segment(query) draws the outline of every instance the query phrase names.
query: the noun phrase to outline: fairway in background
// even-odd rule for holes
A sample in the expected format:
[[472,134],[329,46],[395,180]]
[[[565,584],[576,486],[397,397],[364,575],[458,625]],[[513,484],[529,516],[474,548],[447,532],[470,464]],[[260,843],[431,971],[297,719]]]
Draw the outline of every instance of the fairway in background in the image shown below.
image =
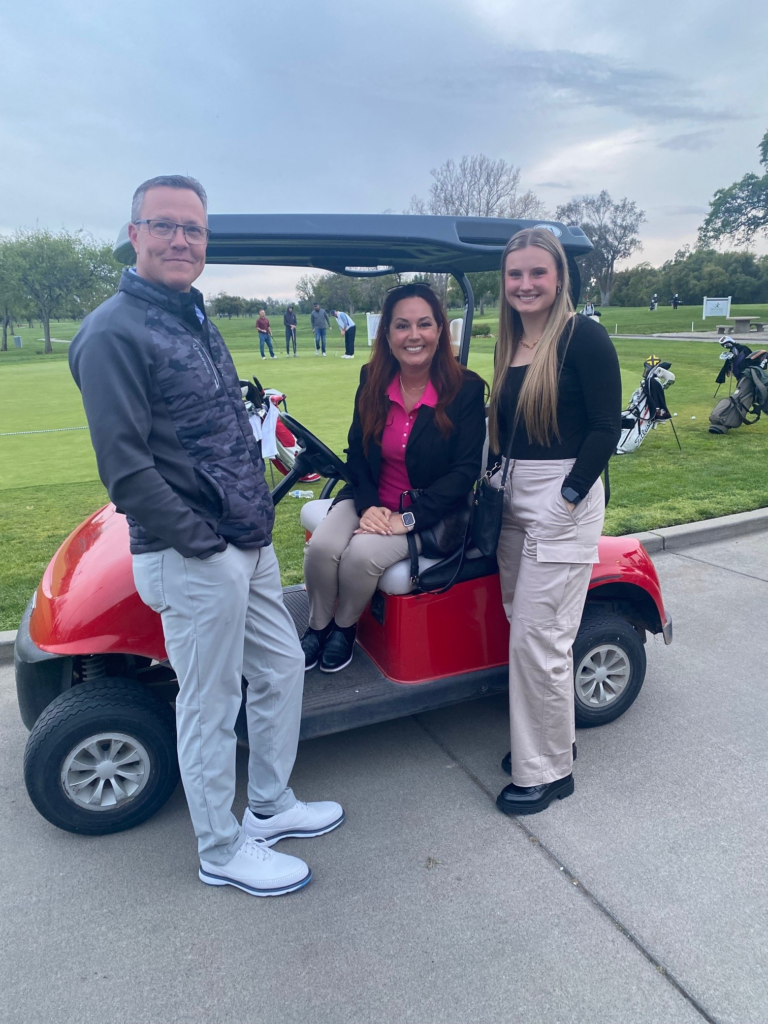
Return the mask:
[[[640,382],[644,360],[652,353],[671,362],[677,383],[666,393],[684,451],[679,452],[668,423],[651,432],[637,452],[611,460],[612,497],[606,516],[606,533],[617,534],[688,522],[768,505],[768,482],[762,469],[768,455],[768,418],[719,438],[707,432],[721,350],[717,344],[647,338],[641,341],[617,340],[625,403]],[[25,605],[58,545],[84,518],[108,499],[99,481],[87,430],[68,431],[0,437],[0,629],[16,628]],[[263,385],[277,387],[287,393],[289,411],[342,457],[361,366],[369,354],[364,328],[359,332],[355,360],[340,360],[343,344],[336,328],[328,329],[328,357],[316,357],[307,316],[299,316],[298,359],[285,358],[281,318],[274,317],[277,359],[261,361],[253,322],[245,319],[218,322],[242,377],[258,376]],[[65,345],[55,345],[52,356],[37,356],[31,347],[0,354],[0,433],[85,426],[80,395],[68,371]],[[304,540],[299,518],[302,501],[288,497],[278,506],[274,540],[285,584],[300,582]],[[488,381],[492,375],[494,338],[473,339],[469,365]],[[616,308],[609,312],[639,322],[676,313],[662,308],[656,313]],[[72,336],[79,325],[63,322],[52,326],[53,337]],[[756,348],[763,338],[752,334],[748,341]],[[768,307],[744,307],[762,314]],[[495,324],[495,313],[483,320]],[[728,394],[725,384],[718,397]],[[30,336],[42,336],[37,327]]]

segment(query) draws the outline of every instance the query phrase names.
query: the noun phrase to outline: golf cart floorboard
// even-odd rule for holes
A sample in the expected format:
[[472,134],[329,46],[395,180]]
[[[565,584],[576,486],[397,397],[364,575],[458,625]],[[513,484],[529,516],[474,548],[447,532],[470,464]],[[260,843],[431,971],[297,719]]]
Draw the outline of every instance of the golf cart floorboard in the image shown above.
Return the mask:
[[[415,714],[505,690],[508,684],[508,670],[506,665],[482,671],[413,684],[396,683],[385,676],[357,644],[353,660],[347,668],[335,673],[324,673],[316,668],[305,675],[301,739],[307,739]],[[283,588],[284,601],[301,636],[308,622],[308,600],[303,586]]]

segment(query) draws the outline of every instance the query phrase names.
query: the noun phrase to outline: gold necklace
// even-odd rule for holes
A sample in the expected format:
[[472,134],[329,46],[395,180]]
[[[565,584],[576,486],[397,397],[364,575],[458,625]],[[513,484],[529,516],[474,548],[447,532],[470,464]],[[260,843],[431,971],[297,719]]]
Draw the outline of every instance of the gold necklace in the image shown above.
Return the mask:
[[427,384],[418,389],[408,388],[405,386],[401,375],[399,375],[400,385],[401,383],[401,388],[405,391],[409,391],[413,393],[418,393],[424,391],[426,388]]
[[528,343],[521,338],[519,343],[524,347],[530,350],[535,349],[541,339],[541,335],[536,341],[532,343]]

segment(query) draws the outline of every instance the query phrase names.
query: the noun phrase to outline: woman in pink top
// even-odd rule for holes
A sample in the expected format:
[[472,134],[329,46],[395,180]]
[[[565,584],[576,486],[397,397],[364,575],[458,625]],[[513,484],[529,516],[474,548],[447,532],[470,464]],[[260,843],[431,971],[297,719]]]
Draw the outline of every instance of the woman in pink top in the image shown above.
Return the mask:
[[[302,640],[307,670],[319,663],[322,671],[336,672],[351,662],[357,620],[370,600],[385,569],[408,556],[407,532],[425,530],[462,505],[480,473],[485,433],[485,385],[480,377],[460,365],[452,355],[447,318],[431,288],[422,284],[406,284],[390,291],[385,299],[371,360],[362,368],[347,452],[348,483],[340,492],[326,518],[318,525],[305,551],[304,572],[309,601],[309,626]],[[419,489],[418,499],[400,515],[400,497],[405,490]]]

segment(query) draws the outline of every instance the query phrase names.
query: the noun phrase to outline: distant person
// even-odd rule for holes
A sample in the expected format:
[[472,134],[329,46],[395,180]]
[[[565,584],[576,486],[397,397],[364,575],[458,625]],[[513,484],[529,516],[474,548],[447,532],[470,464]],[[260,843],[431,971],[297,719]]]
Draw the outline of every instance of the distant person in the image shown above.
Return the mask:
[[649,311],[656,311],[658,304],[658,296],[655,292],[651,298],[649,304]]
[[316,350],[315,354],[320,356],[320,351],[322,346],[322,356],[326,357],[326,337],[327,329],[330,325],[330,319],[327,312],[321,308],[319,303],[314,303],[311,313],[311,327],[314,332]]
[[335,317],[345,344],[345,353],[341,358],[353,358],[356,329],[356,325],[349,315],[341,311],[332,310],[331,315]]
[[297,319],[292,305],[289,305],[283,315],[283,319],[285,330],[286,356],[290,356],[291,342],[293,346],[293,356],[297,357],[296,343]]
[[588,299],[584,306],[583,315],[590,317],[595,314],[595,308],[593,303]]
[[265,344],[267,345],[272,359],[276,358],[274,352],[269,319],[266,316],[265,310],[261,310],[255,326],[258,333],[259,339],[261,358],[265,360]]
[[680,304],[679,296],[678,293],[675,293],[672,298],[671,302],[673,309],[677,309]]
[[[231,885],[257,896],[281,895],[308,884],[312,873],[301,859],[271,850],[273,843],[289,836],[317,836],[340,825],[345,817],[338,803],[299,803],[288,784],[298,747],[305,662],[292,618],[285,607],[272,537],[274,509],[258,444],[253,436],[234,363],[219,331],[208,318],[202,294],[192,286],[204,269],[208,234],[206,193],[195,179],[175,175],[152,178],[134,193],[128,236],[136,252],[136,267],[122,271],[118,292],[86,317],[69,350],[70,369],[81,392],[100,475],[112,501],[127,518],[134,581],[141,600],[160,615],[167,654],[180,686],[175,703],[179,768],[198,846],[200,880],[212,886]],[[237,750],[236,723],[245,691],[249,746],[247,803],[241,825],[234,813]],[[178,859],[168,870],[178,877]]]

